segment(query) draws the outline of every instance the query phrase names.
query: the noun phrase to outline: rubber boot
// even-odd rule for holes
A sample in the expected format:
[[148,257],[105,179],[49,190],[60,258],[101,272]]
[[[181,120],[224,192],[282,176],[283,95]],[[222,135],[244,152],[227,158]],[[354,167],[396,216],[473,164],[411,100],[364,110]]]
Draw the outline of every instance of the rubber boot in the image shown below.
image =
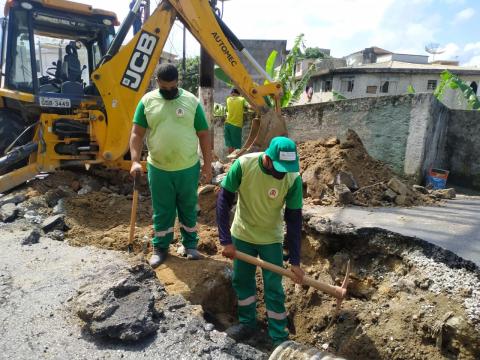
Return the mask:
[[236,341],[242,341],[247,340],[252,337],[255,333],[256,332],[255,328],[253,328],[244,324],[240,323],[229,327],[226,331],[227,335]]
[[149,265],[150,264],[152,268],[155,268],[162,264],[166,259],[168,254],[168,249],[164,249],[154,246],[152,255],[149,261]]

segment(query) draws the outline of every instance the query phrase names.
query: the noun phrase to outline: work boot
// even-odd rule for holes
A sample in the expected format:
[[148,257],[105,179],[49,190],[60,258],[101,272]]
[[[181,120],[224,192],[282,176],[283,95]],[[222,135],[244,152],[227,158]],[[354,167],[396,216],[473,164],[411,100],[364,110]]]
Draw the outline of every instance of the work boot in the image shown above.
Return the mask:
[[230,327],[225,331],[229,337],[233,339],[238,342],[241,341],[247,340],[252,337],[255,333],[255,328],[253,328],[244,324],[240,323]]
[[155,268],[162,264],[166,259],[168,254],[168,249],[164,249],[154,246],[153,247],[153,253],[149,261],[149,265],[150,264],[152,268]]
[[201,259],[201,255],[197,249],[186,249],[186,256],[188,260],[197,260]]
[[202,258],[201,254],[199,252],[197,249],[187,249],[182,245],[178,248],[177,252],[179,255],[185,257],[189,260],[198,260]]

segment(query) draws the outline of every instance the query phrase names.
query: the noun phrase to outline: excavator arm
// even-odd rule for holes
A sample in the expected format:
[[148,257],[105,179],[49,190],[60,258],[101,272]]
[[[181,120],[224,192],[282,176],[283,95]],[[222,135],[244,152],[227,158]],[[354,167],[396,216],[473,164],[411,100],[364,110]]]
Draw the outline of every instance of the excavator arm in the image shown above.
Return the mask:
[[[128,150],[129,131],[136,106],[147,89],[175,19],[182,21],[196,39],[228,76],[253,107],[260,113],[266,114],[266,120],[253,125],[251,133],[245,147],[250,147],[253,143],[259,147],[265,146],[265,138],[286,134],[285,125],[280,116],[270,112],[263,96],[269,95],[277,99],[281,96],[281,84],[273,82],[262,85],[255,84],[235,50],[242,51],[258,70],[263,71],[243,47],[241,43],[216,15],[208,0],[163,0],[130,42],[115,53],[108,54],[108,58],[93,74],[93,80],[98,89],[103,100],[107,115],[108,126],[104,128],[104,132],[99,140],[100,146],[100,156],[106,161],[114,161],[121,158]],[[133,8],[132,13],[138,10],[140,4],[139,0]]]
[[[33,141],[16,149],[0,159],[0,194],[30,179],[40,172],[52,172],[62,166],[103,164],[109,167],[128,169],[131,163],[123,159],[128,150],[130,132],[135,109],[149,85],[167,39],[175,20],[181,20],[201,45],[224,71],[261,117],[253,122],[249,136],[241,152],[265,148],[272,137],[287,134],[285,123],[279,113],[279,100],[282,89],[280,84],[272,81],[218,16],[208,0],[163,0],[137,33],[126,45],[122,45],[141,6],[142,0],[137,0],[118,31],[107,52],[91,76],[100,94],[101,101],[84,98],[76,108],[72,108],[70,113],[50,111],[42,111],[37,122]],[[255,84],[238,55],[238,51],[242,53],[264,77],[267,81],[265,85]],[[28,157],[28,165],[2,174],[3,170]],[[275,100],[277,112],[267,106],[264,96],[270,96]]]

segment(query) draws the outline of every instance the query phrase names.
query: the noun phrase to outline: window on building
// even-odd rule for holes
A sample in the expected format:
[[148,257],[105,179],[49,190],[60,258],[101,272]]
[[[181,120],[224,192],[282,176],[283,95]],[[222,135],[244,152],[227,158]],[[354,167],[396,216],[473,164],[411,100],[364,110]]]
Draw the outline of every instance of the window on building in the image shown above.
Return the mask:
[[377,92],[377,86],[367,86],[366,91],[366,93],[371,94],[376,94]]
[[353,92],[354,86],[354,78],[346,78],[341,80],[341,86],[340,90],[342,93],[349,92]]
[[295,71],[296,73],[300,73],[302,70],[302,64],[303,63],[300,62],[296,63],[295,68],[296,68]]
[[313,89],[314,93],[317,93],[322,91],[322,81],[317,80],[313,82]]
[[475,94],[477,94],[478,86],[478,85],[474,80],[470,85],[470,86]]
[[324,85],[324,92],[331,92],[332,90],[332,80],[325,80]]
[[380,93],[384,93],[385,94],[389,93],[392,94],[396,94],[398,82],[397,80],[385,80],[381,82],[380,89],[379,88]]
[[428,80],[427,85],[427,90],[435,90],[437,86],[437,80]]
[[380,88],[380,92],[383,93],[388,93],[389,91],[389,86],[390,82],[388,81],[383,81]]

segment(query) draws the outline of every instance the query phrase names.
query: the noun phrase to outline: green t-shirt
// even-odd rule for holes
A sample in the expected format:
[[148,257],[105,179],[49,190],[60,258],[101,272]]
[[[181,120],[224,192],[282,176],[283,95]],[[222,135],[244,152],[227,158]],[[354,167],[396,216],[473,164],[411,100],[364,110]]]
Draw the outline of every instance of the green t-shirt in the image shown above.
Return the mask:
[[239,96],[231,96],[227,98],[226,103],[227,118],[226,118],[225,122],[238,127],[243,127],[244,112],[244,108],[248,105],[246,101],[243,97]]
[[150,164],[162,170],[171,171],[183,170],[193,166],[198,162],[198,137],[196,133],[208,129],[208,123],[202,107],[194,95],[180,88],[179,94],[174,100],[165,100],[157,89],[144,95],[137,107],[133,122],[138,125],[147,129],[147,145],[149,152],[147,160]]
[[285,206],[290,209],[301,209],[303,204],[303,191],[301,178],[299,173],[289,173],[281,180],[276,179],[272,176],[267,174],[262,164],[261,160],[263,153],[253,153],[242,156],[233,163],[227,175],[220,185],[230,192],[238,192],[239,196],[234,219],[231,229],[232,236],[244,241],[256,244],[270,244],[283,242],[284,225],[283,218],[283,207]]

